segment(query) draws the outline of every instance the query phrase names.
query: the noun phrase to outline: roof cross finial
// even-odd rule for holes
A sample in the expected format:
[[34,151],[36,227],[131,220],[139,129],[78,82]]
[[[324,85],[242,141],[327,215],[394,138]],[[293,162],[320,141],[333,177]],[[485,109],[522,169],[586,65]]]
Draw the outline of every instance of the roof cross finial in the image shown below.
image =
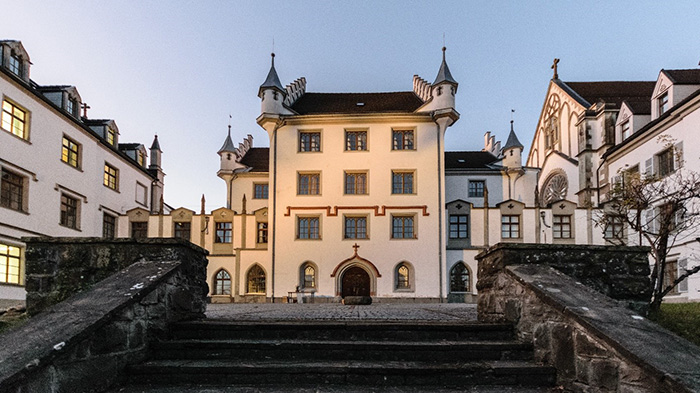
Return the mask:
[[513,131],[514,115],[515,110],[513,109],[511,109],[511,118],[510,122],[511,126],[511,131]]
[[81,103],[81,109],[83,109],[83,118],[86,118],[87,120],[87,109],[90,109],[91,107],[85,103]]
[[228,131],[228,135],[230,138],[231,132],[231,126],[232,116],[233,115],[229,114],[229,118]]
[[553,75],[553,79],[558,79],[558,64],[560,60],[559,58],[555,58],[551,67],[554,71]]

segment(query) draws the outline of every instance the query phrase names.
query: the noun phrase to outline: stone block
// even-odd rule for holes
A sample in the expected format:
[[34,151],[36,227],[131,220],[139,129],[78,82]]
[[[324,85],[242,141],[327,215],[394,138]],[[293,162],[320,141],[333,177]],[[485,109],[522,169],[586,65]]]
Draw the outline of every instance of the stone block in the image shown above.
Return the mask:
[[91,341],[90,352],[94,355],[104,354],[118,352],[125,350],[127,347],[127,338],[129,334],[129,322],[114,322],[106,325],[96,331]]
[[538,323],[533,330],[533,344],[535,351],[535,361],[547,364],[552,364],[551,353],[551,332],[547,323]]
[[504,312],[505,320],[509,322],[516,323],[520,320],[521,314],[521,308],[522,304],[520,299],[514,298],[506,300],[505,305]]
[[574,379],[576,373],[575,364],[575,357],[572,333],[572,328],[570,325],[561,323],[554,323],[551,329],[552,361],[558,372],[559,378],[570,380]]
[[137,349],[141,348],[145,345],[147,332],[146,333],[147,327],[145,321],[135,321],[130,324],[128,339],[128,349]]
[[597,341],[579,329],[574,332],[575,349],[578,356],[591,357],[606,357],[610,356],[607,349],[596,342]]
[[618,363],[613,360],[592,359],[591,361],[589,378],[592,386],[597,388],[601,391],[616,391],[619,382],[618,369]]

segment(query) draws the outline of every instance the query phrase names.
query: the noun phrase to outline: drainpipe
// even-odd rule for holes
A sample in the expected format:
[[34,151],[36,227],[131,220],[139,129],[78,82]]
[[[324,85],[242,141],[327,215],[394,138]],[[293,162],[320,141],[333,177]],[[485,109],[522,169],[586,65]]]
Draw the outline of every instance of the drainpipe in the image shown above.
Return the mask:
[[283,126],[285,122],[282,119],[275,124],[273,131],[274,150],[273,148],[273,169],[272,212],[272,221],[271,244],[271,300],[273,304],[275,301],[275,284],[276,246],[276,230],[277,224],[276,220],[277,204],[276,192],[277,184],[277,131]]

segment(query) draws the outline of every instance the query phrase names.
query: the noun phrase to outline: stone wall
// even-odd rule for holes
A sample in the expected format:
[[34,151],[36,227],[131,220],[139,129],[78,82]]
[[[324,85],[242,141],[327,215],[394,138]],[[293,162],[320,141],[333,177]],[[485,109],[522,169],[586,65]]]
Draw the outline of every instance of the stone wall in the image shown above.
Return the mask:
[[[0,335],[0,391],[11,393],[42,392],[66,392],[77,393],[102,391],[115,383],[126,365],[138,363],[145,359],[150,341],[166,337],[169,324],[177,321],[203,318],[206,305],[207,286],[206,281],[206,251],[182,242],[165,239],[153,239],[144,242],[144,255],[174,256],[176,260],[142,260],[129,265],[89,288],[33,316],[23,325]],[[33,257],[50,255],[59,258],[50,262],[63,267],[61,257],[72,258],[77,255],[103,256],[109,250],[111,256],[122,252],[113,248],[121,242],[83,240],[77,246],[64,238],[49,242],[28,242],[27,265],[48,263]],[[137,255],[139,241],[126,245],[132,250],[119,255]],[[96,260],[86,260],[84,266],[96,266]],[[110,261],[110,264],[121,265],[122,261]],[[160,242],[162,254],[157,251]]]
[[34,315],[49,306],[57,303],[76,293],[84,290],[137,261],[168,261],[187,260],[207,252],[201,248],[180,239],[138,239],[66,238],[32,237],[21,239],[27,244],[26,257],[26,270],[27,310],[30,315]]
[[612,298],[624,302],[628,307],[645,315],[651,297],[650,270],[647,247],[594,246],[582,245],[518,244],[499,243],[477,255],[478,265],[478,278],[477,289],[481,294],[482,290],[478,285],[487,285],[483,278],[491,275],[493,271],[498,271],[509,265],[534,264],[543,264],[554,268],[588,287]]
[[[534,342],[535,360],[556,367],[558,383],[573,392],[668,393],[700,392],[700,348],[662,328],[625,307],[625,302],[620,302],[586,286],[577,278],[573,278],[543,263],[538,263],[531,257],[524,258],[516,255],[520,245],[499,245],[479,255],[478,310],[479,320],[483,322],[508,322],[514,324],[520,339]],[[621,247],[617,251],[618,255],[628,250],[634,255],[640,250]],[[545,254],[539,259],[543,261],[553,260],[554,256]],[[617,260],[626,260],[623,256],[617,255]],[[604,256],[596,256],[600,262]],[[551,247],[550,251],[556,252],[555,247]],[[516,264],[524,260],[528,263]]]

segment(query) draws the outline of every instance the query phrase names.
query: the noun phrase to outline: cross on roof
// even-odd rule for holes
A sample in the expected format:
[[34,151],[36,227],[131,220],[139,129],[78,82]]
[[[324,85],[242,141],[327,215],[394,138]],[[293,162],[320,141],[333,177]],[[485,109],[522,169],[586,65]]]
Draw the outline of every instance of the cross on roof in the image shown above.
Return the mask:
[[87,118],[87,109],[90,109],[91,107],[85,103],[81,103],[81,105],[80,105],[83,110],[83,117],[86,118]]
[[555,58],[551,67],[554,71],[553,79],[558,79],[558,70],[557,70],[560,59],[556,58]]

